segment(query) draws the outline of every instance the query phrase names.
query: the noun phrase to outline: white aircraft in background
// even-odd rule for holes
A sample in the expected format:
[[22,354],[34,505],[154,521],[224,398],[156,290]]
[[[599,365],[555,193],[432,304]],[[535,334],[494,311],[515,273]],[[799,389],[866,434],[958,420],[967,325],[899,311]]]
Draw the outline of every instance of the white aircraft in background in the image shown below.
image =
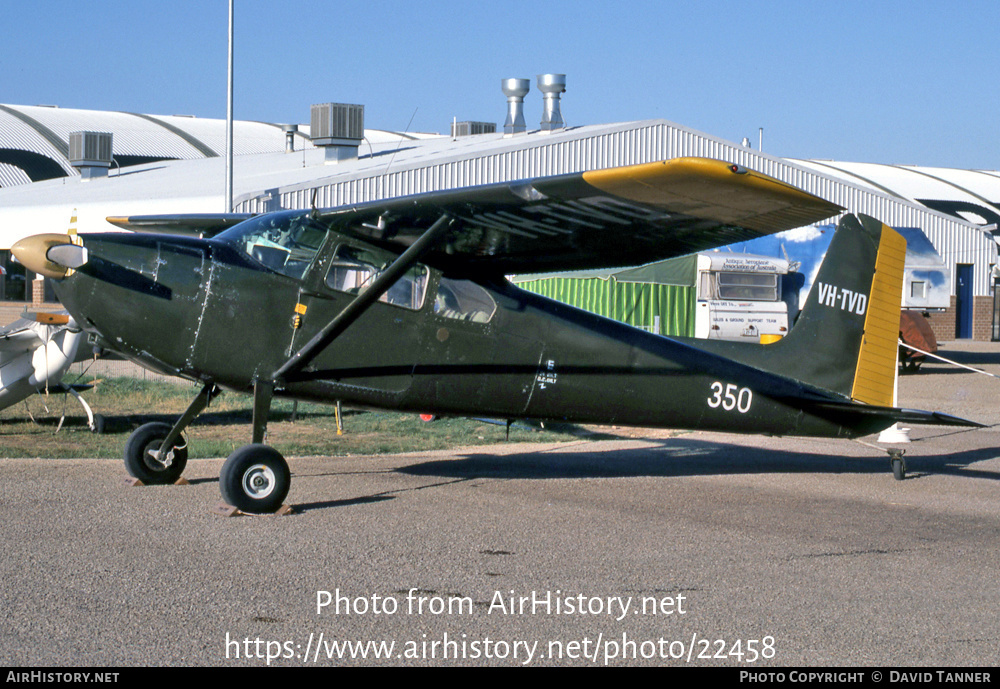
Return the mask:
[[86,334],[67,313],[29,313],[0,329],[0,409],[5,409],[37,393],[67,393],[73,395],[83,407],[87,415],[90,431],[103,432],[104,418],[95,414],[79,394],[80,389],[89,389],[89,385],[67,385],[60,381],[73,363],[87,357],[86,348],[79,347],[86,339]]

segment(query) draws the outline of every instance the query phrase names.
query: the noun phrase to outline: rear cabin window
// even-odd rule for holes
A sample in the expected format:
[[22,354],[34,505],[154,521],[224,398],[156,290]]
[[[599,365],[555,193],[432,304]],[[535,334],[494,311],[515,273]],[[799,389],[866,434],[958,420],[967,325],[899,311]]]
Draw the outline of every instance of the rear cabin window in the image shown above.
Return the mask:
[[[369,250],[348,245],[339,245],[335,251],[333,260],[326,278],[326,285],[334,290],[351,294],[359,294],[370,286],[386,266],[376,253]],[[417,311],[422,307],[425,295],[428,277],[428,269],[420,264],[413,267],[380,297],[379,301]]]
[[495,301],[485,289],[471,281],[441,278],[434,306],[435,314],[447,318],[479,323],[487,323],[495,313],[497,306]]

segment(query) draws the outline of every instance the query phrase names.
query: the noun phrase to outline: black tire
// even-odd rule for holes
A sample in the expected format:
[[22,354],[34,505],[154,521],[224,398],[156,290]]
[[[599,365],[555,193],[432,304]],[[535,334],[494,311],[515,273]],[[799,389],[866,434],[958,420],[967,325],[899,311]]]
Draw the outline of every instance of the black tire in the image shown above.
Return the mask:
[[261,444],[251,444],[239,448],[228,457],[220,473],[220,489],[224,501],[244,512],[255,513],[273,513],[281,507],[287,495],[290,485],[290,470],[283,456],[274,448]]
[[103,434],[106,425],[106,421],[104,417],[100,414],[94,414],[93,419],[94,424],[91,432],[98,434]]
[[129,437],[125,446],[124,457],[125,466],[129,474],[147,484],[170,484],[176,482],[185,468],[187,459],[187,443],[173,449],[169,466],[154,458],[149,452],[158,450],[171,429],[170,424],[159,422],[152,422],[139,427]]
[[891,461],[893,475],[896,480],[904,480],[906,475],[906,469],[904,461],[902,458],[893,458]]

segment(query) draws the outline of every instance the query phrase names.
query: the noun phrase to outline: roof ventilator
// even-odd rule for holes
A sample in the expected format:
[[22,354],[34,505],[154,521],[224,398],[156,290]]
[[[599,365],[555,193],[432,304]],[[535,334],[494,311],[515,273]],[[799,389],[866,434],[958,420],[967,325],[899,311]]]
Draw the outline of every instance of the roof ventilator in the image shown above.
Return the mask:
[[298,124],[287,124],[281,125],[281,129],[285,134],[285,153],[291,153],[295,151],[295,136],[298,131]]
[[82,180],[86,181],[91,179],[107,177],[109,169],[113,161],[113,134],[108,132],[77,131],[69,134],[69,160],[71,165],[79,170]]
[[566,79],[565,74],[545,74],[537,76],[537,86],[543,94],[544,108],[541,124],[542,133],[565,128],[565,124],[560,109],[560,94],[566,91]]
[[364,137],[364,106],[355,104],[326,103],[311,106],[311,135],[313,144],[324,149],[324,160],[326,164],[334,164],[357,159],[359,146]]
[[502,80],[501,84],[503,93],[507,97],[508,107],[508,112],[504,127],[504,135],[507,136],[527,131],[524,116],[524,98],[530,90],[530,80],[524,79],[511,78]]
[[465,122],[456,122],[451,125],[451,134],[452,138],[466,136],[495,133],[497,124],[489,122],[463,121]]

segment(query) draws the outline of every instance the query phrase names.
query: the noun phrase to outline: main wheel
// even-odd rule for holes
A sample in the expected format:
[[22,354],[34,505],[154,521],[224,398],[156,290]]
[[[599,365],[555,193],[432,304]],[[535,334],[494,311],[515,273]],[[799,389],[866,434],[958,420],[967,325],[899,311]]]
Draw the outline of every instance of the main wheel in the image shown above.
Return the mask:
[[273,513],[282,505],[290,486],[290,470],[283,456],[274,448],[261,444],[251,444],[239,448],[228,457],[220,473],[220,488],[224,501],[244,512],[259,513]]
[[159,422],[152,422],[139,427],[129,437],[125,446],[124,457],[125,466],[130,475],[148,484],[173,484],[181,475],[186,465],[187,457],[187,443],[173,448],[162,457],[156,457],[152,453],[159,450],[171,429],[170,424]]

